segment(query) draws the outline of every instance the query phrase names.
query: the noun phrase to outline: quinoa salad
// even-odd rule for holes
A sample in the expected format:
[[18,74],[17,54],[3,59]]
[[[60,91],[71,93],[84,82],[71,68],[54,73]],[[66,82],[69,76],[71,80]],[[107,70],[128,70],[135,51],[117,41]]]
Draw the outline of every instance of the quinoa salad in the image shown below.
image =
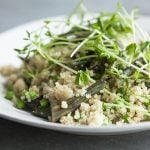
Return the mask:
[[[137,15],[136,9],[129,13],[126,10],[120,3],[114,12],[101,12],[97,14],[88,11],[84,5],[81,2],[70,15],[65,19],[61,21],[45,20],[42,27],[34,31],[27,31],[27,35],[24,40],[28,43],[21,49],[15,49],[19,56],[18,56],[22,61],[22,65],[18,68],[11,66],[0,66],[0,73],[7,79],[4,85],[5,89],[5,98],[13,102],[14,106],[20,109],[30,112],[39,117],[44,118],[49,121],[69,125],[105,126],[113,124],[120,125],[131,123],[137,123],[150,120],[150,38],[147,32],[142,29],[141,28],[136,21]],[[58,26],[63,22],[68,29],[59,34],[54,34],[50,27],[52,24],[57,22]],[[73,22],[74,18],[78,19],[77,23]]]

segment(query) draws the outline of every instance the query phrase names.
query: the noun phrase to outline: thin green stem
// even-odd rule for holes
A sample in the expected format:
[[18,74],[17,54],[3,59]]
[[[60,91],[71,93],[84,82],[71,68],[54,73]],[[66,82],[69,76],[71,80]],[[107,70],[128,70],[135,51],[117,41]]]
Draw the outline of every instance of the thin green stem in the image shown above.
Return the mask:
[[75,74],[78,74],[76,73],[78,72],[73,69],[69,67],[68,66],[61,63],[55,59],[47,55],[46,54],[46,58],[51,61],[63,68],[64,68],[69,71],[70,71]]
[[67,42],[56,42],[52,43],[48,44],[47,43],[46,48],[54,47],[52,46],[59,45],[65,45],[76,46],[76,44],[75,43]]
[[75,59],[74,60],[62,61],[63,63],[72,62],[78,62],[79,61],[88,59],[93,58],[97,58],[99,56],[95,55],[88,55],[90,56],[86,56]]
[[75,74],[77,74],[77,70],[76,72],[75,70],[71,68],[66,65],[65,65],[57,60],[48,55],[44,52],[41,50],[40,45],[38,47],[36,46],[39,53],[42,57],[49,60],[50,61],[51,61],[56,64],[63,68],[65,68],[65,69],[70,71]]
[[87,38],[80,43],[72,53],[70,56],[71,57],[73,57],[82,46],[91,38],[97,33],[96,30],[90,34]]
[[142,69],[131,63],[127,61],[126,61],[120,57],[110,51],[105,49],[104,51],[108,53],[110,55],[122,62],[127,65],[130,66],[135,69],[144,74],[148,76],[150,76],[150,73]]

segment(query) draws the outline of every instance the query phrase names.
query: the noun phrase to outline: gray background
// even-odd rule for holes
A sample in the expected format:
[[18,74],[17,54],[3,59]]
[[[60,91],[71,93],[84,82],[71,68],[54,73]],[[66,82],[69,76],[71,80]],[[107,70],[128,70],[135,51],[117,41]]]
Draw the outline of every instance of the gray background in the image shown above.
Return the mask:
[[[0,150],[61,150],[101,150],[99,149],[106,150],[150,150],[150,131],[139,133],[127,135],[111,136],[82,136],[72,135],[50,131],[42,129],[35,128],[19,124],[2,119],[0,119]],[[65,14],[69,13],[72,9],[78,2],[78,0],[0,0],[0,33],[11,28],[32,20],[58,15]],[[98,11],[99,10],[114,10],[115,6],[118,1],[114,0],[104,0],[106,1],[98,0],[85,0],[87,6],[92,10]],[[142,14],[150,14],[150,0],[124,0],[122,2],[128,10],[136,6],[140,8]]]

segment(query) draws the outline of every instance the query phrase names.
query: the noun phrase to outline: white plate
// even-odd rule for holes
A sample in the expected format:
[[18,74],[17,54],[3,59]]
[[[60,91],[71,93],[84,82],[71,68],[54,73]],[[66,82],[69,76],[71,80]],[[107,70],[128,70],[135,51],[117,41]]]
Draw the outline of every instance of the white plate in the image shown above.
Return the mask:
[[[42,128],[55,130],[65,132],[77,134],[87,135],[101,135],[108,134],[106,135],[115,134],[119,134],[130,133],[148,130],[150,129],[150,122],[145,122],[137,124],[131,124],[122,126],[110,125],[112,126],[102,127],[98,127],[78,126],[69,126],[56,123],[52,123],[37,117],[36,117],[29,113],[21,110],[19,110],[14,107],[13,106],[11,102],[3,98],[3,90],[4,90],[2,85],[3,81],[3,80],[0,76],[0,116],[7,119],[21,123],[33,126]],[[6,32],[0,34],[0,66],[10,64],[17,66],[21,64],[20,63],[19,59],[15,56],[18,55],[12,50],[15,48],[21,47],[23,44],[23,42],[22,38],[24,37],[26,29],[30,31],[40,27],[43,23],[42,19],[38,21],[32,22],[18,27],[10,30]],[[150,18],[145,16],[138,20],[140,24],[145,30],[150,31]],[[55,20],[61,19],[62,21],[62,17],[57,17],[57,19]]]

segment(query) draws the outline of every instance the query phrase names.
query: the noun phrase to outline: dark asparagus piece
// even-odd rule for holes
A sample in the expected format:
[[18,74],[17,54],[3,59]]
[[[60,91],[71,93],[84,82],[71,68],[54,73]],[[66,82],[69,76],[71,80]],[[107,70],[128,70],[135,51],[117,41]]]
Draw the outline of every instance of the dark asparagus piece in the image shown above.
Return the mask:
[[26,104],[25,110],[31,111],[34,115],[47,119],[49,115],[50,117],[51,113],[51,109],[50,106],[45,107],[41,107],[40,104],[40,99],[41,101],[40,97],[39,99],[34,100],[36,101],[28,102],[26,100],[25,104]]
[[[71,113],[75,111],[80,105],[82,102],[86,102],[89,100],[85,97],[87,96],[83,96],[77,97],[75,96],[67,100],[68,106],[68,108],[66,109],[62,109],[58,103],[53,101],[51,103],[51,121],[53,122],[57,122],[62,116],[66,115],[71,112]],[[87,91],[86,94],[95,95],[93,94],[98,94],[100,91],[101,90],[104,88],[104,84],[105,82],[101,80],[99,80],[88,88],[87,87]]]
[[51,108],[50,107],[46,107],[42,108],[39,107],[35,109],[31,112],[35,115],[46,119],[49,118],[47,117],[51,115]]

